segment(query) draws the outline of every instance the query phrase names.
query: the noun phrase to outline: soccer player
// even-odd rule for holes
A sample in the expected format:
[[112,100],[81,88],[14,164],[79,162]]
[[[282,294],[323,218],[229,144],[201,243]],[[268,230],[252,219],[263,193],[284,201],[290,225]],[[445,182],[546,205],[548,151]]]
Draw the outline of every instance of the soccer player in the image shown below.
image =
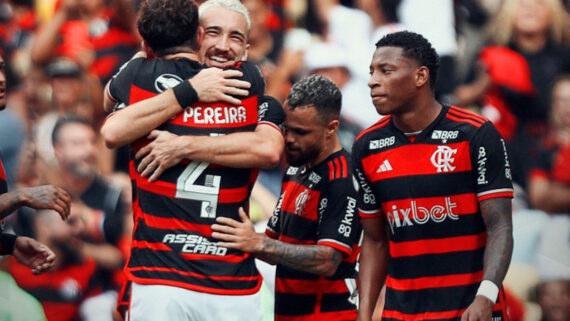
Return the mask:
[[[26,206],[38,209],[52,209],[58,212],[62,219],[66,219],[69,214],[71,198],[69,194],[62,188],[50,185],[27,188],[20,189],[12,192],[8,192],[5,172],[0,158],[0,231],[4,229],[4,218],[14,211],[21,207]],[[34,274],[38,274],[43,272],[53,266],[55,259],[55,254],[45,245],[31,238],[2,232],[0,235],[0,255],[6,255],[11,254],[21,263],[31,268]],[[7,103],[6,90],[5,61],[0,54],[0,110],[4,109]]]
[[511,215],[511,200],[513,193],[509,163],[504,141],[490,122],[481,116],[458,107],[441,105],[433,96],[438,69],[438,56],[428,41],[420,35],[409,32],[397,32],[384,37],[377,43],[370,67],[371,76],[369,83],[373,102],[379,114],[388,115],[357,136],[353,150],[355,175],[359,181],[359,211],[364,231],[364,237],[360,259],[360,295],[359,320],[370,320],[381,288],[386,285],[385,305],[382,318],[386,320],[492,320],[507,320],[505,300],[501,285],[509,265],[513,245]]
[[[137,172],[140,161],[132,159],[130,169],[135,189],[135,227],[131,255],[127,267],[128,279],[133,282],[129,317],[134,320],[261,320],[261,314],[258,289],[261,285],[261,278],[255,267],[253,257],[242,252],[218,246],[211,237],[210,226],[218,215],[238,218],[238,208],[246,205],[258,171],[250,167],[230,168],[222,160],[210,162],[202,159],[179,162],[151,181]],[[223,137],[254,132],[261,122],[275,123],[270,128],[278,134],[279,115],[269,112],[272,101],[261,102],[264,89],[264,82],[257,67],[245,62],[237,64],[244,80],[251,84],[249,94],[237,105],[217,102],[211,103],[195,102],[197,98],[188,81],[181,81],[196,75],[203,67],[198,61],[198,38],[207,37],[198,26],[197,8],[193,1],[181,0],[148,0],[143,5],[138,23],[148,57],[154,56],[160,59],[135,58],[124,67],[108,85],[108,97],[121,104],[133,103],[166,90],[176,98],[178,111],[174,117],[167,116],[167,121],[154,132],[158,135],[195,135],[199,138],[219,135]],[[116,133],[136,127],[144,132],[139,137],[156,126],[139,127],[144,121],[121,128],[116,126],[101,130],[112,145],[126,142]],[[226,8],[221,22],[239,22],[244,35],[247,29],[245,15]],[[145,109],[134,104],[111,115],[106,124],[125,112],[146,113]],[[143,136],[132,144],[133,156],[142,150],[150,141]],[[221,27],[209,31],[215,34],[220,32]],[[219,52],[215,59],[224,60]],[[180,83],[172,90],[166,89]]]
[[255,233],[251,222],[244,211],[240,209],[240,221],[225,217],[217,217],[217,224],[212,226],[213,237],[222,240],[217,245],[241,250],[277,266],[275,294],[275,320],[352,320],[356,318],[358,297],[355,280],[357,273],[355,269],[361,227],[356,216],[356,191],[348,152],[342,149],[337,134],[341,104],[341,93],[332,81],[319,75],[310,75],[292,86],[285,103],[285,120],[286,155],[289,165],[283,178],[281,195],[265,234]]

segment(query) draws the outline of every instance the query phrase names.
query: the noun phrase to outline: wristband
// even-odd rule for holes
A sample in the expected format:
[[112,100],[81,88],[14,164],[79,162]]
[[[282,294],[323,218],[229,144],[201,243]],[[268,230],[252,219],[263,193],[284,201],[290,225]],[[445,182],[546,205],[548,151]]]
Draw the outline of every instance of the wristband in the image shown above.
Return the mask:
[[14,248],[17,237],[16,235],[10,234],[2,233],[0,237],[0,255],[8,255],[13,253]]
[[177,85],[172,88],[175,96],[178,102],[182,109],[192,104],[198,100],[198,95],[196,91],[189,82],[186,80],[181,83]]
[[496,285],[491,281],[487,280],[483,280],[480,284],[480,285],[477,291],[476,295],[480,295],[485,297],[492,301],[494,304],[496,301],[498,296],[499,290],[498,286]]

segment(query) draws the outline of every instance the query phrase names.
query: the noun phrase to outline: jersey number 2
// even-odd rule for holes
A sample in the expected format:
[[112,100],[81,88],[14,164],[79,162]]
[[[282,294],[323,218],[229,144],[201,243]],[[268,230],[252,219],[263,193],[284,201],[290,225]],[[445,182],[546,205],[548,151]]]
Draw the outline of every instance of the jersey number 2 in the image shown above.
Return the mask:
[[209,166],[209,162],[192,161],[186,168],[179,177],[177,181],[176,193],[176,197],[190,200],[201,201],[201,208],[200,217],[207,218],[215,218],[216,214],[220,185],[221,177],[217,175],[206,175],[204,185],[196,185],[195,183],[198,178],[204,171]]

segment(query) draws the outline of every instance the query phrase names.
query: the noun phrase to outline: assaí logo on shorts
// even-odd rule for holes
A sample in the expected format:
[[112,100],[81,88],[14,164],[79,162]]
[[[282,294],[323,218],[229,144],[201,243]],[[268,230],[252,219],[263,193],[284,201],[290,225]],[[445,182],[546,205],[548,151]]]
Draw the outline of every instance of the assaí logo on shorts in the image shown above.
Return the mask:
[[441,223],[447,219],[458,220],[459,216],[453,212],[457,205],[457,203],[453,202],[450,197],[444,197],[439,203],[433,204],[431,201],[429,205],[424,205],[416,200],[410,200],[409,203],[406,202],[405,206],[394,204],[387,204],[386,211],[392,234],[394,234],[396,228],[400,228],[408,226],[421,225],[431,222],[436,223]]

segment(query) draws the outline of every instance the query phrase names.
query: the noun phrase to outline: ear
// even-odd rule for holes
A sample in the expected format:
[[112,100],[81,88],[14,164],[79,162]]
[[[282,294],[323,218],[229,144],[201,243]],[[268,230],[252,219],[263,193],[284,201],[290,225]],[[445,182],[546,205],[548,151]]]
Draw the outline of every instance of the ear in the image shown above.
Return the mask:
[[430,76],[429,69],[425,66],[421,66],[416,70],[415,79],[416,87],[421,87],[425,85],[426,83],[429,84],[429,80]]
[[151,59],[155,56],[149,45],[148,45],[145,40],[141,41],[141,46],[143,51],[146,55],[147,59]]
[[198,44],[198,48],[201,48],[203,40],[204,40],[205,32],[204,28],[202,26],[198,26],[198,35],[197,40]]
[[339,127],[340,121],[335,119],[329,122],[326,129],[326,137],[329,138],[335,135]]
[[246,42],[244,55],[242,59],[243,61],[247,61],[249,51],[250,47],[250,45],[251,44],[247,43]]

